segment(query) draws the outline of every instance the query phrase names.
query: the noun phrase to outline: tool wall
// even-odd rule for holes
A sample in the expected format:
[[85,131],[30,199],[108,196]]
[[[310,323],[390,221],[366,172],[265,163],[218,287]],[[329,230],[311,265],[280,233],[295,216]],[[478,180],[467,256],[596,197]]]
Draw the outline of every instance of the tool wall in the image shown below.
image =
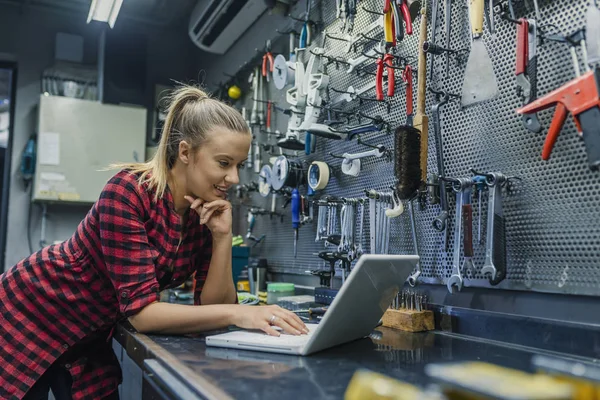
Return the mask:
[[[600,295],[600,173],[590,168],[586,147],[569,114],[548,161],[542,160],[541,153],[555,111],[553,106],[537,113],[541,127],[539,134],[526,129],[516,110],[525,104],[518,94],[515,72],[518,18],[534,19],[537,26],[537,98],[542,97],[576,78],[570,43],[551,40],[561,35],[566,36],[585,26],[589,0],[538,0],[539,12],[535,10],[533,0],[512,0],[510,12],[507,1],[494,1],[494,14],[484,24],[483,41],[491,59],[500,94],[489,100],[463,108],[460,98],[471,46],[471,31],[466,0],[451,0],[451,40],[446,37],[446,0],[427,2],[428,41],[453,51],[427,55],[427,83],[426,112],[429,118],[427,175],[438,174],[432,107],[441,100],[440,91],[448,94],[448,103],[439,107],[445,171],[444,176],[450,179],[474,177],[474,171],[485,173],[500,172],[510,179],[500,190],[505,230],[506,277],[494,286],[480,271],[486,260],[488,200],[491,188],[482,188],[480,202],[477,184],[472,187],[473,272],[463,271],[463,291],[478,287],[591,295]],[[268,83],[268,100],[273,103],[271,134],[264,127],[252,126],[258,143],[273,145],[270,155],[263,145],[262,162],[268,164],[269,157],[283,154],[305,165],[317,160],[327,162],[334,170],[328,186],[313,197],[365,198],[365,189],[391,194],[397,182],[394,172],[394,129],[406,123],[406,86],[401,77],[406,64],[412,65],[415,99],[417,91],[417,61],[420,24],[418,15],[413,22],[413,33],[397,43],[396,62],[403,67],[395,71],[395,94],[376,102],[374,87],[349,102],[335,102],[348,87],[361,88],[375,80],[376,59],[369,60],[356,72],[348,73],[348,60],[372,49],[384,35],[381,27],[366,31],[381,16],[370,12],[383,10],[383,0],[358,0],[352,35],[365,34],[349,52],[347,42],[338,39],[344,37],[342,19],[336,17],[336,0],[323,0],[312,4],[310,19],[318,22],[310,47],[296,55],[306,63],[311,56],[310,49],[324,48],[321,71],[329,76],[329,84],[323,94],[319,122],[337,120],[336,130],[369,122],[378,115],[383,130],[359,135],[362,142],[391,150],[390,156],[362,158],[359,176],[346,175],[340,171],[341,159],[333,156],[345,153],[359,153],[372,149],[345,135],[340,141],[316,136],[316,150],[308,156],[302,151],[279,150],[275,130],[285,134],[289,117],[279,110],[291,107],[286,101],[286,90],[294,85],[293,79],[282,91]],[[253,237],[266,236],[253,249],[253,255],[267,258],[273,272],[305,274],[330,267],[315,254],[327,248],[323,241],[316,241],[318,213],[323,207],[315,207],[314,219],[299,227],[297,257],[293,252],[293,232],[290,206],[282,208],[285,196],[279,194],[275,211],[281,215],[257,214]],[[440,213],[440,206],[428,195],[424,201],[412,200],[422,272],[417,284],[446,284],[455,271],[456,193],[448,189],[448,235],[435,229],[432,222]],[[415,254],[408,203],[404,201],[406,211],[390,221],[390,238],[387,252],[393,254]],[[238,218],[242,219],[249,208],[271,210],[272,196],[263,197],[252,191],[233,200]],[[357,216],[356,236],[365,252],[370,252],[368,203],[365,203],[364,231],[360,239]],[[289,55],[288,36],[273,33],[273,54]],[[255,93],[249,89],[238,106],[251,110]],[[242,184],[258,180],[258,174],[251,168],[242,172]],[[575,46],[582,75],[587,71],[580,46]],[[463,266],[464,252],[459,238],[458,265]],[[437,20],[432,22],[433,6],[437,4]],[[300,193],[306,195],[306,184],[299,186]],[[430,36],[435,22],[436,36]],[[491,21],[496,32],[491,35]],[[492,82],[480,82],[484,87]]]

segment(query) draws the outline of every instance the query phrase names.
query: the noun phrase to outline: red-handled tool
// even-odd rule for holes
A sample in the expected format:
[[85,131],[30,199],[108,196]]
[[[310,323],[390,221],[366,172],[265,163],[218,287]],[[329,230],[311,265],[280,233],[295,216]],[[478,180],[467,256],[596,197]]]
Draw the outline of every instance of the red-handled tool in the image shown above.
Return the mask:
[[413,94],[412,71],[412,67],[408,64],[402,74],[402,78],[406,85],[406,113],[407,117],[406,121],[406,125],[411,126],[413,125]]
[[[271,44],[270,40],[268,40],[266,46],[266,51],[262,59],[262,76],[266,77],[268,82],[270,81],[268,72],[273,73],[274,67],[274,60],[273,56],[271,52]],[[266,64],[268,63],[269,65]]]
[[[521,99],[522,105],[528,104],[537,98],[537,79],[536,26],[535,20],[530,20],[521,18],[517,26],[516,59],[516,73],[517,93]],[[537,133],[541,132],[542,128],[536,113],[532,114],[526,114],[522,116],[522,123],[524,127],[532,132]]]
[[272,108],[272,104],[273,105],[271,101],[268,101],[267,104],[267,110],[266,123],[266,127],[267,131],[270,131],[271,125]]
[[600,169],[600,68],[600,66],[567,83],[560,88],[516,111],[521,114],[528,114],[538,112],[556,105],[556,110],[544,144],[542,159],[549,160],[551,152],[569,112],[573,115],[578,132],[583,136],[589,163],[591,169],[595,170]]
[[395,90],[395,79],[394,68],[392,67],[392,63],[394,58],[392,54],[387,53],[382,57],[378,58],[376,62],[377,63],[376,80],[376,99],[382,102],[384,98],[383,89],[383,80],[384,64],[387,70],[387,78],[388,84],[387,97],[393,97]]

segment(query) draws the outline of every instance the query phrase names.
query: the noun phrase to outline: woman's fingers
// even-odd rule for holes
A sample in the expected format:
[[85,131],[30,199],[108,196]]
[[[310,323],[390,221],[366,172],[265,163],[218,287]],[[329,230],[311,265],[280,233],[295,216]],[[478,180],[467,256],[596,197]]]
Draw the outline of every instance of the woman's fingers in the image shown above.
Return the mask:
[[309,333],[308,329],[304,323],[300,319],[300,318],[293,313],[285,311],[277,316],[282,319],[290,326],[299,334],[304,333]]
[[301,331],[298,329],[289,324],[286,318],[285,317],[277,316],[276,314],[276,318],[274,320],[273,325],[277,326],[283,329],[286,333],[294,335],[300,335]]
[[190,208],[191,208],[198,212],[199,211],[198,208],[204,204],[204,201],[203,200],[198,198],[196,199],[195,199],[190,196],[184,196],[185,199],[189,202],[190,202]]
[[262,327],[261,330],[271,336],[277,336],[277,337],[281,335],[278,331],[271,326],[267,321]]

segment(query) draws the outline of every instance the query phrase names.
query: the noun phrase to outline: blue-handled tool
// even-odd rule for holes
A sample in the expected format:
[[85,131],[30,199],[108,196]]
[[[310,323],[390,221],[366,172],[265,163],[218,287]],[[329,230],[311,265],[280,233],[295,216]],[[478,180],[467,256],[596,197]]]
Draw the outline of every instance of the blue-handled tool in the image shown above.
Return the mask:
[[305,48],[311,44],[311,29],[309,20],[310,16],[311,4],[312,0],[307,0],[307,9],[303,26],[300,34],[299,43],[299,48]]
[[297,257],[297,253],[298,231],[300,223],[300,202],[301,200],[299,192],[297,188],[294,188],[292,191],[291,201],[292,217],[292,226],[294,230],[294,257]]
[[307,131],[305,137],[305,153],[306,155],[310,155],[312,151],[312,136],[309,131]]

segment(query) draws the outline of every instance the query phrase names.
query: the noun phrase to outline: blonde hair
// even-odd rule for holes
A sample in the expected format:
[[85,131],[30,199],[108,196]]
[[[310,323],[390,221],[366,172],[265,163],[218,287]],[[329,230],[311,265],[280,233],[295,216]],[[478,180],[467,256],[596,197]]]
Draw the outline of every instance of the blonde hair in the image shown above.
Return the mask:
[[165,193],[170,170],[174,165],[178,155],[180,142],[184,140],[196,149],[208,139],[207,133],[216,128],[223,128],[231,131],[250,134],[249,127],[237,110],[230,106],[214,98],[196,86],[182,85],[175,89],[167,99],[169,105],[167,114],[162,131],[162,135],[156,152],[149,162],[116,164],[110,166],[114,169],[125,169],[134,174],[139,174],[138,182],[140,185],[147,184],[149,189],[155,189],[155,199],[161,198]]

